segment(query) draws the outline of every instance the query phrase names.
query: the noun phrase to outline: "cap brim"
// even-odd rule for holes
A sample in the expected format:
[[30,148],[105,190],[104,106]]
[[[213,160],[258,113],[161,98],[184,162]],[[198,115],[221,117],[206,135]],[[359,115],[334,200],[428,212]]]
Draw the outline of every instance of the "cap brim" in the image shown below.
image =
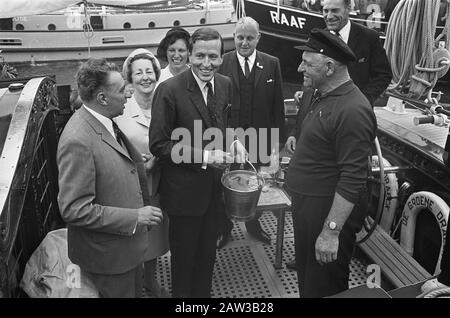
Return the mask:
[[295,46],[294,48],[301,51],[316,52],[318,51],[310,47],[305,45],[300,45],[302,46]]

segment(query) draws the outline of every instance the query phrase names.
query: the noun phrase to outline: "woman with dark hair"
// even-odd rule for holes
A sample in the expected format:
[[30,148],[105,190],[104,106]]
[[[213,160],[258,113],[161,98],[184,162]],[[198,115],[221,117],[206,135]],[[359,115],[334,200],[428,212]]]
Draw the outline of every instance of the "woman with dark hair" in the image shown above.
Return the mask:
[[187,31],[179,27],[175,27],[168,31],[166,35],[162,41],[161,41],[157,50],[157,56],[162,60],[168,62],[168,64],[165,68],[161,70],[161,75],[158,84],[182,72],[188,68],[188,49],[189,45],[190,35]]
[[[149,151],[148,139],[148,134],[151,118],[151,112],[153,95],[157,82],[160,77],[160,65],[156,57],[149,51],[145,49],[137,49],[130,54],[125,61],[123,67],[123,75],[129,85],[134,91],[131,97],[126,103],[123,115],[116,118],[117,125],[139,151],[142,153],[147,174],[147,184],[150,195],[153,201],[157,202],[156,197],[157,186],[159,182],[159,170],[155,167],[156,159]],[[169,297],[168,292],[159,285],[155,277],[157,261],[157,257],[165,254],[169,250],[168,239],[168,216],[163,212],[163,219],[159,225],[152,227],[148,234],[148,246],[144,258],[144,286],[154,297]]]

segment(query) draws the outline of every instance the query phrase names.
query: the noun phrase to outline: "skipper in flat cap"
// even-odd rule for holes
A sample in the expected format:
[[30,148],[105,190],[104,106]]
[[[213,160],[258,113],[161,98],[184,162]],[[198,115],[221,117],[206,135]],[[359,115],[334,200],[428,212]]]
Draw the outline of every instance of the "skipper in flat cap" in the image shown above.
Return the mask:
[[287,175],[286,186],[292,197],[295,244],[295,249],[300,297],[326,297],[348,289],[349,267],[355,244],[355,234],[361,229],[362,223],[367,213],[367,193],[366,186],[368,171],[368,158],[375,135],[376,127],[376,119],[370,103],[350,78],[347,65],[356,58],[351,49],[335,35],[325,30],[313,29],[307,43],[302,48],[302,62],[297,70],[304,75],[304,87],[315,93],[308,103],[303,105],[303,114],[294,153],[290,163]]
[[327,30],[315,28],[311,30],[310,36],[308,40],[305,45],[294,47],[303,51],[319,53],[330,57],[344,64],[347,64],[351,62],[356,61],[356,57],[352,50],[348,47],[344,41],[334,34]]

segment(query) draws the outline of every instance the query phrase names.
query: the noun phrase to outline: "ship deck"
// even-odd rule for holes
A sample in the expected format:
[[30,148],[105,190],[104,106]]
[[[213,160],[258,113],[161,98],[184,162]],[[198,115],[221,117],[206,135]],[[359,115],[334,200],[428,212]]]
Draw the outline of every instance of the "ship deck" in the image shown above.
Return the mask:
[[[234,227],[232,231],[232,237],[229,243],[221,249],[217,250],[213,279],[212,298],[299,298],[296,272],[286,269],[285,263],[291,261],[294,257],[294,239],[291,212],[286,212],[284,232],[282,268],[278,269],[274,268],[275,257],[277,217],[274,213],[267,211],[262,214],[260,221],[262,227],[272,238],[270,245],[266,245],[250,237],[246,232],[244,223],[234,221]],[[367,277],[365,260],[354,257],[350,265],[349,288],[365,285]],[[170,258],[169,252],[158,259],[157,278],[161,286],[171,291]],[[144,297],[153,297],[149,294],[145,293]]]

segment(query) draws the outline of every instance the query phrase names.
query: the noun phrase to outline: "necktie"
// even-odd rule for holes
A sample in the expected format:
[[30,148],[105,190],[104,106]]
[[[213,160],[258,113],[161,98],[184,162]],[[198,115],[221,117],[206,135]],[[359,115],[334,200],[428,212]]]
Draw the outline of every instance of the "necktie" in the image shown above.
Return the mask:
[[250,74],[250,70],[248,57],[245,57],[245,77],[248,78]]
[[216,124],[215,107],[216,102],[215,98],[215,94],[214,94],[211,82],[207,82],[206,87],[208,88],[207,99],[207,108],[211,119],[214,125]]
[[123,145],[122,142],[121,132],[119,128],[115,122],[113,120],[112,123],[113,129],[115,137],[115,138],[119,144],[120,145],[122,146]]
[[337,37],[341,39],[342,41],[343,39],[343,38],[339,32],[337,30],[335,33]]

